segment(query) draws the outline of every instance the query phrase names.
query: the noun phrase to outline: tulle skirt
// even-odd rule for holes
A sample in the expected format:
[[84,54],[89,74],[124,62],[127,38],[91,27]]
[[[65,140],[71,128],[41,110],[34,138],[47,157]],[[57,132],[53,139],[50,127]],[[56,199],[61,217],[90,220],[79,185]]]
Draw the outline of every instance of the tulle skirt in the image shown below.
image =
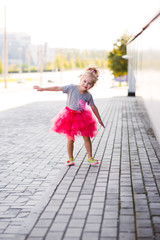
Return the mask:
[[52,124],[51,130],[60,134],[65,134],[68,139],[71,140],[75,140],[75,136],[81,136],[92,137],[96,136],[97,132],[97,124],[95,119],[92,115],[92,113],[90,109],[86,109],[82,111],[76,111],[72,110],[67,107],[66,107],[60,111],[59,114],[55,116],[52,120],[53,126]]

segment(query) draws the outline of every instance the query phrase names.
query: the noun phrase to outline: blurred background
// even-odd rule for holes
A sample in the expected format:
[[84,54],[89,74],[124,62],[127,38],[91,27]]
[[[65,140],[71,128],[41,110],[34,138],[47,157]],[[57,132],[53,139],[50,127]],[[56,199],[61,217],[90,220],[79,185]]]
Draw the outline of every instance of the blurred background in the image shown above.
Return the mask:
[[[32,88],[35,84],[43,86],[64,85],[71,83],[78,84],[80,74],[87,65],[94,64],[100,68],[101,72],[96,89],[92,90],[95,97],[107,97],[120,95],[127,96],[128,93],[142,97],[150,114],[156,118],[160,121],[160,117],[156,117],[158,111],[160,116],[160,101],[159,95],[160,85],[160,61],[159,32],[160,22],[159,18],[160,8],[160,4],[159,0],[146,1],[147,0],[120,0],[83,0],[79,1],[75,0],[41,0],[37,1],[29,0],[1,0],[0,13],[0,111],[4,110],[30,102],[40,100],[55,100],[65,98],[60,94],[53,94],[33,92]],[[147,25],[156,15],[157,17],[151,24]],[[130,73],[127,70],[129,65]]]

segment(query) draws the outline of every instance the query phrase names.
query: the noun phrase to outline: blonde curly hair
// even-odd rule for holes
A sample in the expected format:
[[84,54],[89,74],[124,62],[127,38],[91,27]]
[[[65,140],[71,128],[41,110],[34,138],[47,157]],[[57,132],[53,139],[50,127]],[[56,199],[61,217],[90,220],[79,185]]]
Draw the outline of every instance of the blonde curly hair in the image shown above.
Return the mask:
[[84,76],[89,75],[93,78],[93,83],[95,84],[98,80],[99,74],[99,70],[97,66],[93,65],[89,65],[85,70],[85,71],[79,76],[81,80]]

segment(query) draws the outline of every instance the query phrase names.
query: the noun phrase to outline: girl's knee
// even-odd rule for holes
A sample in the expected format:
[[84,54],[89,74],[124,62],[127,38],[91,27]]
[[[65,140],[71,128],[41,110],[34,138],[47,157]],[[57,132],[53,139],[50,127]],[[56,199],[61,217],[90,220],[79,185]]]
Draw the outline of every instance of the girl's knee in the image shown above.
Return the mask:
[[74,140],[70,139],[68,139],[68,143],[70,144],[74,144]]
[[83,138],[85,142],[90,141],[90,137],[83,136]]

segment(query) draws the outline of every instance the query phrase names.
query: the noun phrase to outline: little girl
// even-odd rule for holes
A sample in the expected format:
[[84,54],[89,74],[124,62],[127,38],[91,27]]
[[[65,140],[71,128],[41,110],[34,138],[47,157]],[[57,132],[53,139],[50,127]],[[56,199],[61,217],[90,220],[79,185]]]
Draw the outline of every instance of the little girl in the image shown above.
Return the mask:
[[102,126],[105,127],[102,121],[99,113],[97,108],[94,103],[92,96],[88,91],[90,89],[94,86],[98,79],[99,71],[95,66],[91,66],[86,69],[80,76],[80,81],[79,85],[72,84],[64,86],[57,86],[46,88],[42,88],[38,86],[33,87],[38,91],[61,91],[67,94],[67,98],[66,107],[60,111],[58,115],[52,119],[53,125],[51,130],[56,132],[60,134],[65,134],[68,140],[67,144],[67,148],[69,159],[67,162],[67,166],[74,165],[74,161],[73,152],[74,146],[75,136],[82,136],[84,140],[85,146],[88,156],[88,162],[92,165],[98,164],[98,160],[95,160],[92,156],[92,144],[90,138],[96,136],[97,132],[97,124],[95,119],[92,115],[91,110],[85,105],[87,104],[90,106],[93,112]]

